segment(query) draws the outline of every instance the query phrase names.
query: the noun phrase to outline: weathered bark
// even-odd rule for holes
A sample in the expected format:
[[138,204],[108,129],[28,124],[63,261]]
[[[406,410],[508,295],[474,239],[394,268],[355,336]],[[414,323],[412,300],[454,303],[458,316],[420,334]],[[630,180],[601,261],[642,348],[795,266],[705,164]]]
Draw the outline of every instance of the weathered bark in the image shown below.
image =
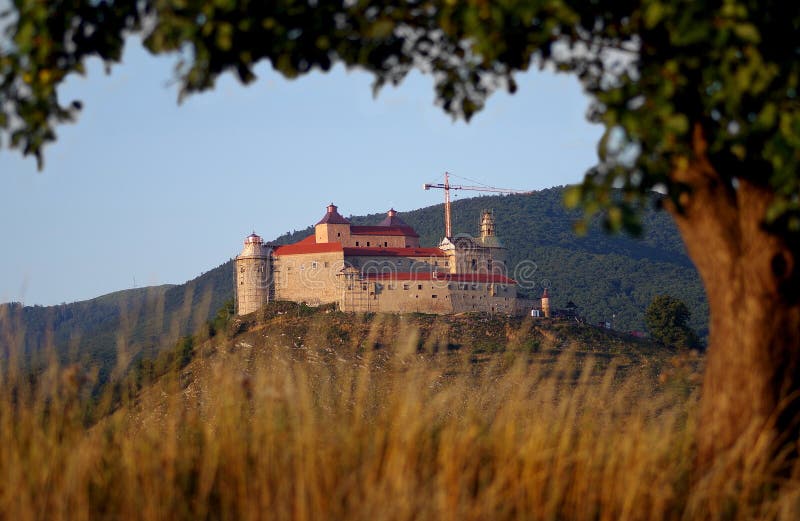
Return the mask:
[[724,183],[706,158],[705,142],[699,127],[694,130],[695,157],[685,168],[674,171],[674,179],[690,186],[691,190],[681,202],[681,212],[673,206],[668,208],[676,222],[688,251],[704,282],[710,309],[710,339],[703,385],[698,430],[698,471],[707,470],[718,456],[737,445],[738,454],[752,458],[757,451],[767,451],[761,455],[770,458],[789,448],[787,465],[797,458],[800,410],[800,301],[799,275],[800,247],[766,231],[762,223],[772,195],[770,190],[741,179],[736,187]]

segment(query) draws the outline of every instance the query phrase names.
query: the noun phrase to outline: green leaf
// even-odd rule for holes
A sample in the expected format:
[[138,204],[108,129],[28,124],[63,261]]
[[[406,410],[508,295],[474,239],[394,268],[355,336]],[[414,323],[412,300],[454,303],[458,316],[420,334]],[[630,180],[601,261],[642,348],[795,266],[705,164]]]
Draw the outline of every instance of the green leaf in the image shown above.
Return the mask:
[[571,186],[566,188],[564,192],[564,205],[568,208],[573,209],[579,206],[582,198],[582,189],[578,186]]
[[753,24],[749,23],[740,23],[733,26],[733,32],[740,38],[745,41],[752,43],[760,43],[760,35],[758,30]]

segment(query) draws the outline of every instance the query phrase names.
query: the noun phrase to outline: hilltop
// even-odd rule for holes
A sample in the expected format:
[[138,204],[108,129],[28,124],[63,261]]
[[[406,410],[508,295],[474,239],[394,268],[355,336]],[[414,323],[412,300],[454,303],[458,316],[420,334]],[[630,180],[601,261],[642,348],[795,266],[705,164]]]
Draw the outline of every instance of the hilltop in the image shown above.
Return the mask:
[[356,316],[336,310],[334,305],[312,307],[291,302],[272,302],[257,312],[240,317],[219,313],[212,327],[183,338],[171,348],[150,359],[141,359],[117,384],[121,389],[134,390],[134,398],[141,393],[151,393],[151,385],[167,374],[180,373],[181,387],[204,386],[209,377],[207,368],[221,364],[238,366],[237,371],[244,375],[255,369],[254,360],[264,356],[312,364],[327,370],[341,363],[361,365],[366,359],[382,365],[390,360],[409,356],[429,360],[432,367],[445,367],[449,374],[480,371],[480,367],[514,361],[536,366],[548,372],[562,360],[569,360],[570,370],[558,377],[572,380],[588,360],[595,376],[601,376],[611,367],[618,378],[634,371],[654,384],[667,381],[689,393],[698,386],[702,356],[686,350],[666,348],[649,340],[570,320],[465,313],[453,315],[363,313]]
[[[643,311],[656,294],[668,293],[685,301],[692,313],[692,325],[703,337],[707,332],[707,307],[701,283],[684,250],[674,225],[664,212],[649,211],[643,216],[645,231],[641,240],[619,235],[609,236],[593,225],[584,237],[576,237],[571,228],[578,214],[564,209],[561,203],[564,188],[558,187],[525,195],[491,196],[458,200],[453,203],[453,228],[455,233],[476,233],[481,209],[494,209],[498,234],[507,247],[511,274],[524,282],[520,292],[536,297],[545,286],[549,287],[554,307],[564,306],[569,300],[577,304],[589,323],[613,319],[614,328],[623,331],[644,330]],[[214,314],[233,294],[231,260],[183,284],[122,291],[87,301],[55,306],[0,306],[0,341],[31,356],[53,347],[61,356],[91,361],[101,366],[101,378],[108,376],[116,365],[118,351],[126,353],[123,361],[149,355],[194,331]],[[402,218],[420,234],[422,246],[434,246],[440,241],[442,226],[442,204],[402,213]],[[274,242],[284,244],[304,238],[313,230],[309,228],[281,235]],[[354,224],[372,224],[383,218],[383,213],[350,217]],[[309,223],[315,222],[319,212],[309,208]],[[513,271],[523,260],[529,272]],[[239,252],[220,252],[232,256]]]

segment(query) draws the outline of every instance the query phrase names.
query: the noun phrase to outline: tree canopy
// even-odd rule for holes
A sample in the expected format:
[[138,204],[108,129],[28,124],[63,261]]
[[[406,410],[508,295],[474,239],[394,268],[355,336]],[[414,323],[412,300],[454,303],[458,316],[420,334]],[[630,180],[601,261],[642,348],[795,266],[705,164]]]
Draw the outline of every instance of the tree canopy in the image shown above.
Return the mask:
[[690,348],[697,347],[698,341],[696,334],[689,325],[691,314],[685,303],[680,300],[668,295],[659,295],[654,298],[646,310],[645,317],[647,328],[652,338],[663,345],[681,348]]
[[[128,34],[140,34],[151,53],[179,53],[175,71],[183,95],[212,88],[219,75],[230,71],[246,83],[254,79],[253,65],[266,58],[279,73],[291,78],[316,69],[327,70],[337,62],[364,68],[375,74],[377,87],[387,82],[398,83],[414,67],[433,74],[438,101],[447,112],[469,119],[497,87],[515,90],[514,75],[536,64],[576,73],[593,99],[589,117],[607,126],[599,147],[600,162],[570,199],[592,211],[605,208],[608,227],[636,229],[635,211],[651,188],[664,188],[679,206],[688,184],[671,173],[686,166],[701,145],[728,190],[735,191],[742,179],[771,188],[775,196],[767,217],[769,224],[796,232],[800,229],[797,170],[800,141],[797,88],[799,66],[793,41],[800,17],[792,3],[741,1],[629,1],[600,3],[589,0],[533,1],[354,1],[326,2],[283,0],[271,2],[222,0],[207,2],[185,0],[103,1],[85,0],[53,1],[17,0],[5,14],[6,34],[0,42],[0,127],[7,135],[5,143],[43,160],[43,145],[55,139],[55,126],[76,116],[80,101],[64,103],[58,96],[58,87],[70,73],[83,73],[86,58],[99,57],[110,66],[119,61]],[[617,185],[625,188],[625,198],[614,198],[608,188]]]

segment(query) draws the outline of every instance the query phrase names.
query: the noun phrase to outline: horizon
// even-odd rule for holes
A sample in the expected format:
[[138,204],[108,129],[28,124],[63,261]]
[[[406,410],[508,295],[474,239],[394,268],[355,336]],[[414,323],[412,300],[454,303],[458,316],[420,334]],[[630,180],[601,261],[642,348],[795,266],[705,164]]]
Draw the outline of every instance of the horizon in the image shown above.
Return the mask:
[[318,72],[287,81],[262,63],[257,69],[259,80],[246,88],[226,74],[212,91],[191,96],[178,106],[175,85],[167,85],[175,57],[152,57],[133,39],[128,42],[122,64],[105,75],[98,60],[90,61],[85,77],[71,78],[59,93],[63,102],[80,99],[85,107],[75,123],[58,127],[58,141],[46,149],[44,170],[39,174],[34,160],[5,148],[0,154],[0,217],[15,224],[6,228],[6,253],[0,260],[0,302],[20,301],[28,305],[50,305],[84,300],[135,287],[183,283],[237,255],[243,237],[252,230],[270,239],[306,227],[318,219],[317,211],[333,200],[347,216],[380,213],[393,206],[400,213],[442,203],[441,190],[422,191],[422,183],[439,182],[444,171],[488,185],[517,190],[539,190],[577,182],[596,161],[595,147],[603,129],[585,120],[588,101],[574,77],[537,70],[518,76],[518,93],[496,92],[469,124],[453,120],[435,105],[431,78],[414,72],[398,87],[386,87],[373,99],[367,73],[337,67],[325,74]]

